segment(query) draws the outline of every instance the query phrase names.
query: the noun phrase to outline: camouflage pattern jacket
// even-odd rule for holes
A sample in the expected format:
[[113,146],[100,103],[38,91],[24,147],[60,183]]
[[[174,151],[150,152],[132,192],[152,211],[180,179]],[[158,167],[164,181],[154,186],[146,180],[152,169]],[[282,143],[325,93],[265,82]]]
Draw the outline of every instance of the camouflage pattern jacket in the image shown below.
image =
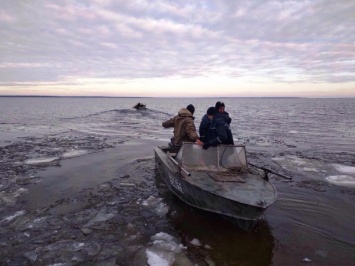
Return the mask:
[[196,128],[194,122],[194,118],[190,111],[189,112],[186,108],[182,108],[178,113],[178,115],[162,123],[162,127],[167,128],[174,127],[174,142],[173,144],[177,146],[181,146],[183,142],[192,142],[196,141],[199,137],[196,131]]

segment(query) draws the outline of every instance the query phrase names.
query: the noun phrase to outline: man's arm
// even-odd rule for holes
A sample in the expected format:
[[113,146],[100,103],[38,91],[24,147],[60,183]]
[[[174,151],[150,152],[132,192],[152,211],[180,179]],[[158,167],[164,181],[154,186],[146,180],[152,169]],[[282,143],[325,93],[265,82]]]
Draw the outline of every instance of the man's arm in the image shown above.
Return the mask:
[[174,127],[174,118],[172,118],[162,123],[162,125],[165,129],[166,128]]
[[223,118],[226,123],[229,124],[231,123],[232,119],[229,115],[229,113],[225,112],[221,114],[220,114]]

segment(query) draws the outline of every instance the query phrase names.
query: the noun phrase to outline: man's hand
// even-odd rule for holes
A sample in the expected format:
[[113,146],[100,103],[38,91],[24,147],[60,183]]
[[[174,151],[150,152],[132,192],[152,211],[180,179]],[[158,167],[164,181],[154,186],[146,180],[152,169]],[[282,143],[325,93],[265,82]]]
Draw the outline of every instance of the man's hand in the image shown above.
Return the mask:
[[203,144],[203,149],[206,150],[211,146],[209,142],[207,142]]
[[201,146],[203,145],[203,143],[200,139],[196,139],[196,143]]

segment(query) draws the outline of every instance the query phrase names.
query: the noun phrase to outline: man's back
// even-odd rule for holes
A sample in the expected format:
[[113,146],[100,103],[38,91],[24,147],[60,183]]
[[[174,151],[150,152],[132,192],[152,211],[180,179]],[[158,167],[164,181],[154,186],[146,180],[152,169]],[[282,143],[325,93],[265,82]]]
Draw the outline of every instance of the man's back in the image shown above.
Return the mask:
[[230,130],[229,126],[226,122],[222,115],[218,114],[216,115],[215,115],[208,130],[207,135],[206,141],[211,143],[210,144],[213,146],[220,144],[234,144],[233,137]]
[[178,113],[178,115],[162,123],[162,126],[166,128],[173,127],[174,127],[174,145],[181,146],[184,141],[188,142],[195,141],[200,137],[197,135],[196,128],[194,124],[194,118],[192,114],[188,109],[184,108],[182,108]]

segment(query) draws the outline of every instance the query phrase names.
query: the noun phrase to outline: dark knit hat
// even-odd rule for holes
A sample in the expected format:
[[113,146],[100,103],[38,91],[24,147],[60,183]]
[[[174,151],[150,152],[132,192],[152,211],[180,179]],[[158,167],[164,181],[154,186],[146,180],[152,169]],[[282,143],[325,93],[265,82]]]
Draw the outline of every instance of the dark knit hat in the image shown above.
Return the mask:
[[191,104],[190,104],[185,108],[191,112],[191,114],[194,114],[195,110],[194,106]]
[[218,111],[217,110],[215,107],[210,107],[209,109],[208,107],[207,114],[208,115],[212,115],[212,116],[216,115]]
[[217,110],[221,107],[225,107],[225,104],[223,102],[219,101],[217,103],[216,101],[215,107]]

